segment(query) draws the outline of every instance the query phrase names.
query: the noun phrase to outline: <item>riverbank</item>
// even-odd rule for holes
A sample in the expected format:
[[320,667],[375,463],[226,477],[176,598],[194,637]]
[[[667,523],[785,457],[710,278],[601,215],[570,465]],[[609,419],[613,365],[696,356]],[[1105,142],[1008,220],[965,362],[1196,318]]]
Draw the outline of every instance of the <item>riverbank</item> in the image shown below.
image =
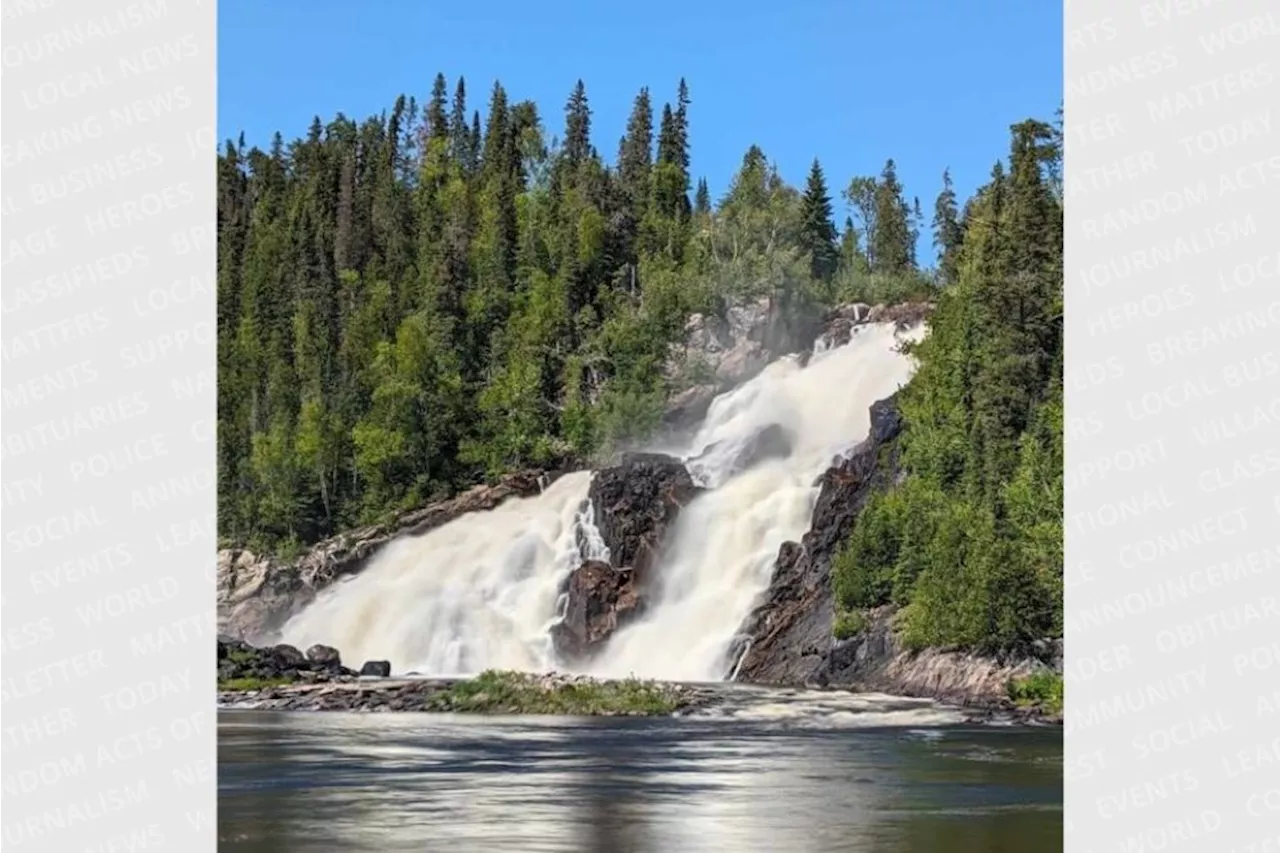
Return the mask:
[[409,712],[591,716],[672,716],[689,712],[705,705],[713,694],[707,688],[637,680],[605,681],[570,675],[489,671],[472,678],[445,679],[342,676],[322,682],[268,683],[235,686],[240,689],[218,689],[218,703],[221,708],[286,711]]
[[1016,699],[968,706],[922,698],[897,697],[836,686],[821,688],[754,685],[737,682],[695,683],[601,679],[565,673],[533,673],[489,671],[467,678],[440,678],[410,674],[391,677],[387,661],[367,661],[358,672],[343,665],[336,649],[315,645],[304,653],[290,646],[259,648],[228,638],[219,638],[217,708],[228,711],[347,712],[395,712],[494,715],[550,715],[580,717],[666,717],[699,716],[726,719],[760,716],[780,721],[792,715],[805,720],[863,712],[871,704],[877,713],[909,711],[927,714],[915,720],[920,724],[1041,725],[1061,721],[1036,700],[1044,685],[1025,685]]

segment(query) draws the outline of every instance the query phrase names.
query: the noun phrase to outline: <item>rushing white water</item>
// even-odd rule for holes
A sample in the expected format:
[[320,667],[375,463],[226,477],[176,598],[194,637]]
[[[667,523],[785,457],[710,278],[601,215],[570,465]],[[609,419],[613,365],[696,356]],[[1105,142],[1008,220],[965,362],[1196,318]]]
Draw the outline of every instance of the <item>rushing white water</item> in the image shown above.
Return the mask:
[[[867,435],[870,404],[892,393],[909,379],[914,365],[896,350],[900,339],[891,325],[858,326],[848,345],[824,351],[803,369],[795,358],[778,359],[756,378],[717,398],[683,455],[700,457],[690,466],[697,481],[711,489],[682,510],[653,576],[660,578],[644,618],[615,635],[590,670],[593,674],[687,680],[720,680],[734,663],[726,657],[737,631],[768,583],[780,543],[799,539],[808,527],[817,488],[812,484],[833,458]],[[586,499],[591,475],[578,472],[555,481],[540,497],[508,501],[489,512],[470,514],[418,537],[400,540],[383,550],[363,572],[330,588],[282,629],[282,640],[302,648],[317,642],[337,646],[345,660],[390,659],[396,672],[415,671],[437,675],[471,674],[490,667],[545,671],[556,667],[548,632],[564,606],[558,590],[584,557],[608,558]],[[792,454],[735,473],[731,464],[742,446],[770,424],[780,424],[792,438]]]

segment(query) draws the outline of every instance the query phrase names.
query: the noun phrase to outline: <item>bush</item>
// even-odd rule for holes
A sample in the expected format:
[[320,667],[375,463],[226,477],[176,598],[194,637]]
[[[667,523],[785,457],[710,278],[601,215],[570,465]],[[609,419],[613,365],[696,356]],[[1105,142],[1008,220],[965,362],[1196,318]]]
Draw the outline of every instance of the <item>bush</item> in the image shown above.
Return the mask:
[[1061,676],[1048,670],[1040,670],[1027,677],[1011,680],[1007,686],[1007,692],[1011,700],[1020,707],[1035,708],[1049,713],[1060,714],[1064,706],[1064,680]]
[[833,634],[836,640],[843,640],[851,638],[866,629],[867,620],[863,612],[854,610],[855,611],[845,611],[838,613],[833,625]]

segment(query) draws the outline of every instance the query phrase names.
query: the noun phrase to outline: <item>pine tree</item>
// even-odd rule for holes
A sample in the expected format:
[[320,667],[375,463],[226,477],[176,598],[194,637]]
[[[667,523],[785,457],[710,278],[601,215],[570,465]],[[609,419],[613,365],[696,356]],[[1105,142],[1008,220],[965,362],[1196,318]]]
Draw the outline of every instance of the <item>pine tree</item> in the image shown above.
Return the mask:
[[866,272],[868,268],[866,257],[860,244],[860,234],[855,225],[852,217],[846,217],[843,230],[840,235],[839,262],[839,270],[855,272]]
[[819,161],[815,157],[810,170],[805,193],[801,202],[799,246],[810,257],[810,274],[818,281],[829,282],[833,277],[839,262],[839,253],[836,245],[837,235],[832,218],[832,207],[825,180]]

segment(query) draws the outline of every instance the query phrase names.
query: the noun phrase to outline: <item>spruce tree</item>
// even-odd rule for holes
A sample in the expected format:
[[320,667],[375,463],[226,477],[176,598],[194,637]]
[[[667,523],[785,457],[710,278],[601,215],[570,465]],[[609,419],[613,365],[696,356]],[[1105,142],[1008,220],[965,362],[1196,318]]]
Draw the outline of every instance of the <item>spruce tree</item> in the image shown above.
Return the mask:
[[911,228],[909,218],[909,210],[902,194],[902,188],[897,178],[894,159],[888,159],[875,186],[875,224],[869,240],[873,246],[873,271],[890,275],[905,273],[912,268]]
[[695,196],[694,213],[697,215],[709,215],[711,212],[711,203],[708,185],[705,177],[699,179]]
[[956,197],[949,169],[945,169],[943,175],[943,187],[936,200],[933,221],[933,244],[937,251],[937,265],[941,284],[950,286],[956,282],[958,273],[958,258],[962,240],[962,232],[959,221]]
[[653,159],[653,115],[648,88],[642,88],[636,98],[627,124],[626,133],[620,145],[618,168],[618,177],[624,193],[632,205],[638,219],[644,199],[648,192]]
[[579,78],[565,108],[566,122],[563,155],[568,164],[570,171],[574,170],[591,155],[590,136],[590,110],[583,82]]
[[450,137],[449,154],[456,163],[465,165],[468,161],[471,146],[466,104],[466,89],[464,79],[460,76],[454,90],[449,119],[449,131]]
[[446,113],[447,87],[446,79],[443,73],[437,73],[426,113],[427,131],[429,139],[449,139],[450,128]]
[[839,253],[836,245],[837,235],[832,218],[832,207],[825,180],[819,161],[815,158],[810,169],[805,193],[801,202],[799,246],[810,257],[810,274],[816,280],[829,282],[833,277],[839,262]]

